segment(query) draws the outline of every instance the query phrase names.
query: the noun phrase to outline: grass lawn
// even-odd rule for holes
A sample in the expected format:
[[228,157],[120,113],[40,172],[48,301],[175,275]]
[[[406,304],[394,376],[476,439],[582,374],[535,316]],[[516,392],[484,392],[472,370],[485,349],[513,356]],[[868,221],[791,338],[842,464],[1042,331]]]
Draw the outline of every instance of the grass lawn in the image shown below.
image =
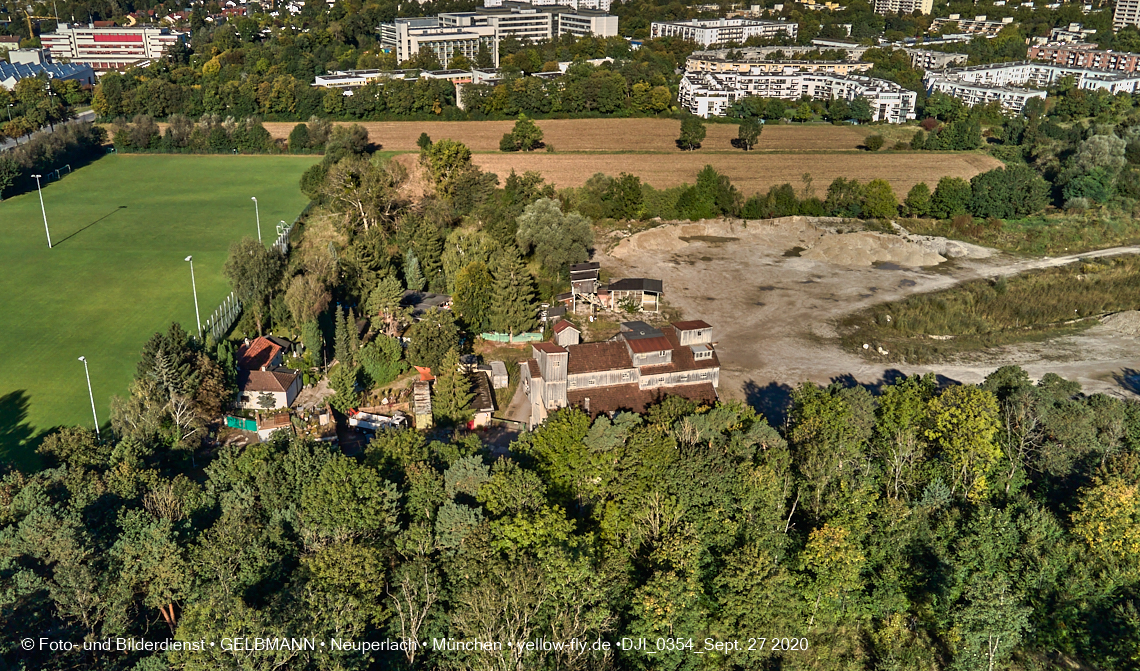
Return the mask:
[[199,303],[205,320],[230,290],[222,271],[230,243],[258,232],[251,195],[259,199],[262,234],[267,245],[275,238],[279,220],[292,221],[308,201],[297,187],[302,172],[317,159],[312,157],[110,155],[44,186],[43,198],[55,248],[47,248],[39,199],[34,191],[0,203],[0,420],[0,460],[34,469],[39,463],[33,450],[43,432],[59,425],[93,425],[81,355],[87,356],[99,422],[107,425],[111,396],[126,394],[143,343],[175,320],[194,334],[195,314],[187,255],[193,255]]

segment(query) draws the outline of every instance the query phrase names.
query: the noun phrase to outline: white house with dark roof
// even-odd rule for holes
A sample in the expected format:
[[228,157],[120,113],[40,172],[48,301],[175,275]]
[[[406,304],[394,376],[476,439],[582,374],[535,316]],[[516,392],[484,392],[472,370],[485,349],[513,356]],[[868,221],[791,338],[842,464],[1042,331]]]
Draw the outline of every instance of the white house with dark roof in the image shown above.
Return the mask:
[[606,342],[561,344],[550,342],[535,343],[532,347],[532,358],[520,363],[521,386],[530,401],[529,427],[537,426],[552,412],[568,406],[579,407],[591,415],[627,410],[638,412],[667,396],[674,395],[704,402],[716,402],[719,383],[719,361],[716,354],[712,327],[703,321],[678,322],[660,329],[639,321],[623,323],[617,336]]

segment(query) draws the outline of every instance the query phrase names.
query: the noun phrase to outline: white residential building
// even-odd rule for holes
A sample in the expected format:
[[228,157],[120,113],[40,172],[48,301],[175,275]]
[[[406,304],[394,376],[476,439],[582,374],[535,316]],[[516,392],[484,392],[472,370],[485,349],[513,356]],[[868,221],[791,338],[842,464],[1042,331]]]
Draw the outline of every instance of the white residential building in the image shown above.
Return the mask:
[[[531,4],[535,6],[547,6],[556,5],[569,7],[575,10],[587,9],[608,12],[611,6],[611,0],[532,0]],[[505,0],[484,0],[483,6],[488,8],[499,7],[503,6]]]
[[859,98],[865,99],[871,108],[873,120],[899,124],[916,117],[917,94],[890,81],[862,76],[832,74],[824,72],[807,72],[788,67],[780,72],[771,72],[755,69],[746,73],[734,72],[713,73],[707,72],[686,72],[679,85],[678,103],[700,117],[722,116],[735,101],[751,96],[797,100],[804,96],[821,99],[842,99],[850,101]]
[[723,19],[679,21],[673,22],[651,22],[650,37],[677,37],[695,42],[703,46],[732,43],[742,43],[751,37],[772,38],[784,36],[794,39],[798,34],[798,24],[779,21],[767,21],[735,18],[729,19]]
[[1133,94],[1140,92],[1140,74],[1109,71],[1034,62],[1013,62],[963,68],[927,73],[924,82],[928,93],[939,91],[960,99],[969,106],[996,101],[1012,111],[1019,112],[1030,98],[1046,98],[1044,88],[1065,77],[1072,77],[1077,88],[1089,90],[1104,90],[1114,95],[1122,93]]
[[883,15],[904,13],[906,15],[912,15],[916,10],[925,15],[931,13],[933,4],[933,0],[874,0],[873,7],[875,12]]

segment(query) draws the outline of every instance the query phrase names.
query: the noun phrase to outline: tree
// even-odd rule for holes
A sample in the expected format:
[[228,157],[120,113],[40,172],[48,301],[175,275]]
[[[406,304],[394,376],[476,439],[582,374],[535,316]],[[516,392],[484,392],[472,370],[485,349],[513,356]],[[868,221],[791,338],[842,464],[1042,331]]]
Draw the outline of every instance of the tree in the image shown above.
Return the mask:
[[953,177],[942,177],[938,183],[931,197],[930,214],[941,219],[949,218],[967,213],[972,193],[970,183],[961,178]]
[[1048,201],[1050,185],[1030,167],[1012,165],[1006,168],[1000,168],[977,175],[970,180],[971,196],[969,204],[970,213],[979,217],[1004,219],[1020,216],[1026,216],[1044,208]]
[[884,179],[874,179],[867,183],[864,202],[864,216],[875,218],[886,219],[898,216],[898,203],[891,185]]
[[295,324],[299,325],[314,320],[326,310],[331,300],[331,294],[323,281],[313,275],[296,275],[290,281],[285,296],[285,301],[292,315]]
[[493,270],[494,283],[492,293],[492,306],[489,314],[491,327],[498,332],[513,335],[529,331],[536,325],[536,303],[534,299],[534,290],[533,279],[526,269],[515,248],[511,247],[500,252],[494,263]]
[[592,230],[589,220],[575,212],[563,214],[558,200],[542,198],[527,206],[517,221],[517,243],[524,254],[533,252],[534,257],[551,276],[558,276],[567,265],[586,261],[589,257],[589,247],[593,241]]
[[500,151],[531,151],[542,146],[543,132],[533,121],[523,114],[519,114],[511,133],[505,134],[500,144]]
[[805,102],[800,104],[793,115],[793,120],[803,123],[811,121],[815,116],[814,111],[810,104]]
[[459,330],[455,323],[455,317],[451,311],[431,308],[423,315],[421,319],[410,327],[406,333],[409,342],[406,351],[406,357],[412,365],[429,367],[436,371],[448,351],[459,346]]
[[469,405],[474,396],[470,389],[470,382],[465,374],[459,370],[459,355],[456,349],[452,348],[443,356],[433,387],[432,413],[437,423],[458,425],[467,421],[474,415]]
[[288,138],[288,148],[290,153],[297,154],[304,153],[310,149],[310,139],[308,126],[303,123],[299,123],[292,130]]
[[433,143],[430,137],[426,132],[422,132],[418,138],[416,143],[421,151],[425,151],[431,147]]
[[259,336],[263,334],[264,313],[268,300],[278,281],[284,266],[284,259],[280,251],[275,248],[269,250],[260,242],[249,237],[245,237],[231,247],[224,271],[237,297],[243,304],[244,308],[252,311],[258,330]]
[[884,138],[878,134],[873,134],[865,137],[864,145],[868,151],[875,152],[882,148],[884,144]]
[[962,385],[951,387],[929,402],[930,423],[925,435],[938,449],[947,466],[954,493],[965,495],[972,500],[983,500],[989,497],[987,476],[1003,454],[994,439],[998,431],[998,404],[993,394],[973,386]]
[[405,284],[408,290],[416,292],[422,291],[426,285],[426,280],[423,275],[420,268],[420,264],[414,250],[409,249],[406,253],[404,259],[404,270]]
[[746,151],[751,150],[757,143],[763,130],[763,124],[759,118],[751,117],[741,122],[738,128],[738,142],[740,147]]
[[360,395],[358,391],[359,376],[360,368],[347,362],[341,361],[330,368],[328,376],[329,386],[335,393],[329,400],[331,406],[344,413],[360,404]]
[[477,333],[485,332],[490,328],[489,313],[494,280],[486,265],[480,261],[475,261],[464,268],[456,277],[454,292],[452,296],[453,308],[470,332]]
[[0,157],[0,199],[2,199],[4,191],[14,183],[20,174],[19,166],[15,159],[8,155],[4,155]]
[[873,114],[870,105],[864,97],[857,97],[849,103],[849,109],[851,117],[860,123],[867,123],[872,120]]
[[913,217],[923,217],[930,213],[931,205],[931,193],[925,182],[920,182],[911,188],[904,202],[906,213]]
[[385,325],[384,332],[391,337],[397,335],[401,324],[407,320],[408,314],[407,309],[401,307],[405,291],[394,274],[388,273],[376,286],[369,295],[366,305],[368,313],[380,316],[383,320]]
[[406,367],[402,360],[403,350],[400,340],[378,333],[373,339],[362,346],[358,356],[363,372],[370,387],[376,387],[383,386],[395,380]]
[[699,148],[706,135],[706,128],[704,122],[700,117],[693,115],[686,115],[681,122],[680,135],[677,141],[679,147],[690,151]]
[[436,189],[437,194],[443,196],[450,196],[453,192],[456,182],[462,174],[473,169],[470,150],[463,144],[449,139],[443,139],[434,143],[422,153],[422,160],[427,167],[429,176]]

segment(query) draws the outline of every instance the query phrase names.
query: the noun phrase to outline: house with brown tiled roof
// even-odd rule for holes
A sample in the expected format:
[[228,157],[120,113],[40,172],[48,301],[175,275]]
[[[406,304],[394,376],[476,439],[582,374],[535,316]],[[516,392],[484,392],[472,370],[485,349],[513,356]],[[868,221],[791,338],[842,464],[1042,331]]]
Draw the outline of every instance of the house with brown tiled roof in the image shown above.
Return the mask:
[[[240,370],[238,376],[238,385],[240,393],[237,405],[244,409],[263,410],[272,410],[290,407],[302,388],[302,376],[296,371],[278,367],[271,370]],[[268,407],[261,402],[267,396],[272,399],[272,404]]]
[[532,346],[532,357],[520,365],[521,385],[530,402],[530,427],[538,426],[552,411],[576,405],[592,415],[627,410],[638,412],[667,396],[676,395],[704,402],[714,402],[718,397],[716,389],[719,385],[719,360],[716,353],[712,327],[703,321],[678,322],[660,329],[639,321],[622,323],[620,332],[610,341],[576,344],[537,343]]
[[282,364],[285,349],[282,345],[267,337],[259,337],[245,343],[238,349],[236,362],[239,369],[250,371],[259,371],[263,369],[276,367]]

